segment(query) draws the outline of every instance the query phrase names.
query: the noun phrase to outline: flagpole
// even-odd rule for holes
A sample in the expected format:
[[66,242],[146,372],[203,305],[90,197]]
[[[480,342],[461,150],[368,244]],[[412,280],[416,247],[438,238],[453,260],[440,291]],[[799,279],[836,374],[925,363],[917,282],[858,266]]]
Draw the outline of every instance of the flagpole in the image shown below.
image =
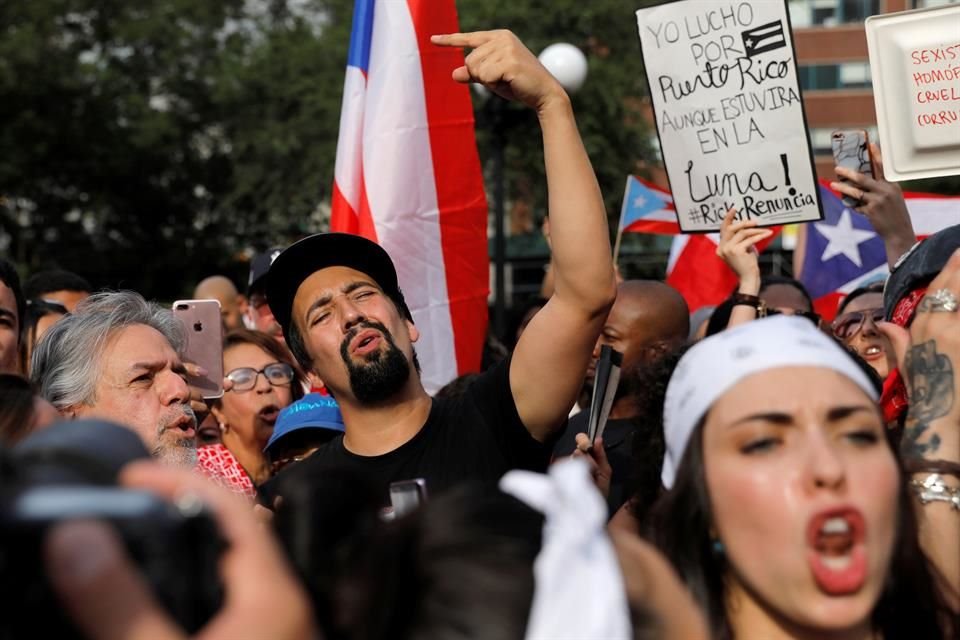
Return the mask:
[[628,175],[626,180],[624,194],[621,209],[621,214],[618,221],[617,230],[613,252],[613,262],[615,267],[617,266],[623,231],[623,222],[626,210],[630,185],[630,175]]
[[622,236],[623,231],[622,228],[618,227],[617,235],[615,241],[613,252],[613,259],[614,265],[617,265]]

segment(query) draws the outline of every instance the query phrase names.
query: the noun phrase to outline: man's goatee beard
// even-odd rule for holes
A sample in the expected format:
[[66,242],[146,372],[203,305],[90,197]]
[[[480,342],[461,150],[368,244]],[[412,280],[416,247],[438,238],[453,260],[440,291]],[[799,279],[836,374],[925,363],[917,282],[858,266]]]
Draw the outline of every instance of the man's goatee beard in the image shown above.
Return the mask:
[[[392,335],[385,326],[377,322],[363,322],[352,328],[341,343],[341,356],[347,367],[351,389],[354,396],[360,404],[370,406],[382,403],[402,390],[410,376],[410,365],[402,351],[396,345]],[[374,329],[380,332],[387,345],[387,350],[374,352],[362,363],[355,362],[349,355],[349,344],[361,329]]]

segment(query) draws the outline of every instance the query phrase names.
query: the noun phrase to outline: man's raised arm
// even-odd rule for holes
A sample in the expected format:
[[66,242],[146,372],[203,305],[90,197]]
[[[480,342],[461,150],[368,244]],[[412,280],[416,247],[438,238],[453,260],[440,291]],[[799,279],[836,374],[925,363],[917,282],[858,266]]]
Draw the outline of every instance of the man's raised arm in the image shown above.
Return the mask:
[[513,34],[506,30],[435,36],[434,44],[473,48],[453,77],[460,82],[479,82],[503,97],[521,102],[536,110],[543,136],[555,283],[555,292],[547,304],[531,321],[517,345],[511,364],[510,384],[519,414],[533,438],[544,441],[561,425],[580,390],[591,352],[617,293],[605,209],[595,175],[579,134],[568,95],[557,81]]

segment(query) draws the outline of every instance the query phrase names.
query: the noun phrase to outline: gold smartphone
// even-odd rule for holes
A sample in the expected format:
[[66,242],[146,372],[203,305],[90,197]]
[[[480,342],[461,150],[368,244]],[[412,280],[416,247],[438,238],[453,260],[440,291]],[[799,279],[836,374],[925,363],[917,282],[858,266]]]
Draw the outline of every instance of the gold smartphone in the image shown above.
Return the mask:
[[198,365],[206,370],[206,375],[200,377],[190,376],[189,383],[200,389],[205,399],[213,399],[223,397],[223,328],[220,304],[217,300],[177,300],[172,307],[174,315],[182,322],[186,339],[186,347],[182,356],[184,361]]

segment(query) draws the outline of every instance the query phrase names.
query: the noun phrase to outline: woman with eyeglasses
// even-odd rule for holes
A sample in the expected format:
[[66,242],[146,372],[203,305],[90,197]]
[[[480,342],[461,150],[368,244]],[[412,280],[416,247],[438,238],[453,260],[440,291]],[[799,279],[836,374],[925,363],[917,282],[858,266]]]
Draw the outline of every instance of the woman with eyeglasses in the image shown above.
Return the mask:
[[855,290],[846,297],[839,306],[837,315],[831,326],[834,336],[855,352],[875,370],[882,380],[896,367],[895,355],[889,340],[878,328],[878,323],[884,320],[883,299],[883,283],[879,282]]
[[211,409],[221,430],[223,443],[255,485],[260,485],[270,477],[269,464],[263,452],[281,410],[304,395],[302,378],[291,357],[273,337],[258,331],[241,329],[232,331],[225,336],[223,354],[225,376],[232,384]]

